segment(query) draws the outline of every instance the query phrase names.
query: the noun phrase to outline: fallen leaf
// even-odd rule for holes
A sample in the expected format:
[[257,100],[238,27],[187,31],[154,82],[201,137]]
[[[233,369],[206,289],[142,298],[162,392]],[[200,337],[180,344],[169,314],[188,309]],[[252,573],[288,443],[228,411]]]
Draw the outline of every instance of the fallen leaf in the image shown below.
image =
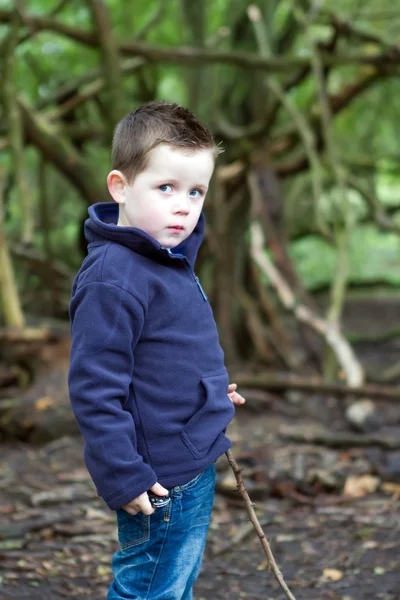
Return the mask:
[[26,541],[22,538],[18,538],[16,539],[12,539],[0,540],[0,551],[3,550],[9,550],[18,549],[24,546]]
[[258,572],[259,571],[264,570],[268,568],[268,562],[267,560],[263,560],[257,567]]
[[0,514],[7,514],[14,513],[15,511],[15,506],[11,504],[7,504],[9,505],[4,505],[0,506]]
[[366,494],[375,492],[378,487],[380,483],[379,478],[369,475],[355,476],[357,475],[351,475],[347,477],[345,484],[343,492],[345,496],[352,497],[360,497],[366,495]]
[[65,472],[57,473],[57,480],[64,482],[79,482],[89,480],[89,476],[90,477],[86,468],[79,468],[69,472]]
[[39,411],[47,410],[47,409],[55,405],[53,398],[52,398],[48,396],[44,396],[46,397],[39,398],[35,403],[35,408]]
[[17,564],[19,567],[23,567],[27,565],[28,564],[25,560],[21,559],[18,562],[17,560]]
[[86,518],[91,520],[94,519],[99,519],[103,521],[105,521],[114,522],[115,518],[113,514],[111,512],[111,515],[100,509],[97,509],[89,505],[89,506],[84,509],[86,514]]
[[389,482],[385,483],[384,482],[381,486],[382,491],[383,491],[390,494],[400,494],[400,484],[393,483]]
[[374,574],[377,575],[381,575],[385,574],[386,571],[385,570],[383,567],[378,566],[374,568]]
[[97,565],[96,572],[100,575],[109,575],[112,571],[110,566],[103,565],[99,565],[98,567]]
[[292,542],[292,541],[296,540],[296,536],[291,534],[278,534],[276,537],[276,541],[280,543],[283,542]]
[[324,577],[333,581],[337,581],[341,579],[343,577],[343,573],[340,570],[327,568],[323,570],[323,573]]

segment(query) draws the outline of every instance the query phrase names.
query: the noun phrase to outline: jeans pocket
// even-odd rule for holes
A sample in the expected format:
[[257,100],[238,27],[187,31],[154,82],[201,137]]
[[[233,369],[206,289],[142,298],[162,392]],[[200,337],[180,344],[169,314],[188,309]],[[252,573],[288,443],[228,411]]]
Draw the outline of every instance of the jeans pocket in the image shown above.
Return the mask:
[[119,509],[116,513],[117,514],[118,530],[118,537],[121,551],[144,543],[148,541],[150,537],[150,516],[141,512],[135,515],[132,515],[123,509]]

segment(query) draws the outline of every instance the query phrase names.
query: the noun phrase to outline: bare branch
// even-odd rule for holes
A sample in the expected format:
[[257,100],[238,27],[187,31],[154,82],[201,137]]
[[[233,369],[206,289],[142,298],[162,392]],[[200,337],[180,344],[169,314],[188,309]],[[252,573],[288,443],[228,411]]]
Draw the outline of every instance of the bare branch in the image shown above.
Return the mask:
[[[312,68],[316,80],[321,119],[322,135],[329,162],[336,181],[336,185],[340,196],[340,222],[334,223],[333,229],[337,252],[334,278],[331,283],[329,305],[327,312],[327,321],[339,330],[344,303],[349,271],[350,220],[349,203],[346,184],[333,135],[331,109],[327,95],[325,74],[321,62],[318,49],[310,34],[312,53]],[[324,374],[327,379],[334,380],[337,368],[337,358],[331,348],[327,344],[324,355]],[[305,33],[309,30],[305,18]]]
[[59,129],[52,125],[40,115],[34,112],[23,98],[19,96],[18,103],[22,112],[25,130],[28,140],[36,146],[47,160],[55,165],[84,196],[90,204],[108,199],[108,194],[103,186],[99,187],[94,176],[86,162],[65,136],[61,135]]
[[336,395],[344,397],[351,396],[373,398],[400,401],[400,390],[398,386],[367,384],[356,387],[351,387],[345,383],[333,382],[326,382],[320,377],[301,377],[296,375],[275,373],[269,373],[264,375],[239,376],[233,377],[239,388],[244,389],[254,389],[277,390],[294,389],[306,392],[316,392]]
[[339,363],[346,374],[347,380],[350,387],[357,387],[361,385],[364,379],[363,370],[346,339],[341,334],[339,330],[335,324],[327,322],[312,312],[307,306],[299,304],[294,294],[282,276],[271,262],[264,250],[264,244],[263,233],[259,224],[254,221],[251,226],[251,251],[253,259],[262,271],[268,278],[276,290],[281,301],[287,310],[292,310],[298,320],[309,325],[316,331],[322,335],[335,354]]
[[[297,108],[295,104],[285,92],[282,86],[277,79],[268,77],[265,82],[268,87],[287,110],[293,119],[303,143],[307,155],[311,170],[311,176],[314,204],[314,211],[316,224],[323,234],[329,237],[329,233],[324,223],[319,209],[322,192],[322,170],[319,157],[316,149],[314,133],[302,112]],[[252,6],[253,11],[249,11],[249,17],[253,25],[260,53],[263,57],[269,52],[270,44],[266,37],[266,29],[261,17],[261,13],[257,7]]]
[[[151,61],[162,63],[194,65],[206,63],[210,64],[217,63],[234,65],[246,69],[252,69],[275,72],[282,72],[300,68],[310,64],[310,57],[296,57],[284,58],[280,57],[264,58],[251,53],[235,51],[223,52],[216,52],[201,48],[182,46],[175,48],[142,43],[135,41],[124,41],[119,44],[119,53],[126,56],[142,56]],[[324,65],[340,66],[357,65],[374,65],[380,68],[384,68],[388,65],[400,65],[400,49],[397,45],[393,45],[385,52],[373,54],[341,53],[331,54],[327,52],[321,52],[321,60]],[[39,16],[25,15],[24,20],[34,32],[48,30],[70,38],[89,47],[97,47],[98,39],[96,34],[80,28],[69,26],[47,17]],[[12,16],[12,11],[0,9],[0,23],[10,23]]]
[[327,19],[327,22],[331,24],[340,36],[349,38],[353,38],[369,44],[375,44],[379,46],[389,48],[393,44],[388,40],[386,40],[384,36],[380,35],[375,32],[369,32],[356,27],[351,23],[347,22],[336,15],[331,11],[324,11],[325,15],[322,16],[322,20],[326,21],[323,17],[326,15]]
[[104,94],[106,107],[106,119],[108,126],[109,138],[112,139],[113,131],[115,125],[123,115],[123,97],[122,82],[118,49],[118,44],[114,38],[111,19],[108,8],[102,0],[87,0],[92,13],[93,19],[95,24],[102,57],[105,82],[105,90]]
[[[39,103],[37,108],[43,108],[52,103],[58,103],[58,107],[46,115],[47,119],[54,120],[64,116],[81,104],[94,97],[106,87],[106,80],[100,76],[96,79],[101,73],[101,69],[96,69],[86,74],[80,78],[62,87],[54,93],[54,95]],[[140,57],[123,60],[121,64],[121,73],[128,74],[134,72],[144,65],[147,61]],[[68,97],[66,101],[62,102],[64,97]]]
[[[330,95],[329,100],[332,115],[335,115],[342,111],[351,101],[379,80],[382,76],[396,76],[395,71],[385,69],[381,72],[377,71],[366,75],[362,75],[358,81],[345,87],[345,88],[339,95]],[[286,160],[283,162],[275,162],[274,167],[275,172],[282,178],[288,177],[306,170],[309,166],[309,160],[307,156],[302,156],[290,162]],[[282,133],[276,132],[274,137],[278,146],[284,145],[286,150],[295,146],[298,140],[298,133],[295,126],[285,129]],[[322,150],[324,146],[321,129],[318,124],[318,116],[313,116],[310,123],[316,136],[316,147],[318,151]],[[284,142],[285,138],[287,141],[286,145]]]
[[400,448],[400,441],[397,436],[387,437],[381,434],[376,434],[372,433],[368,435],[344,432],[333,432],[322,429],[310,430],[308,429],[300,431],[297,427],[288,425],[280,427],[279,434],[283,437],[298,442],[335,447],[347,447],[351,446],[362,447],[378,446],[389,449],[395,449]]
[[[38,107],[43,108],[49,104],[54,102],[59,104],[64,97],[68,98],[65,102],[61,103],[58,107],[46,113],[45,117],[47,121],[54,121],[64,116],[85,102],[95,97],[99,92],[103,90],[106,84],[104,78],[99,78],[85,85],[84,84],[97,75],[100,75],[100,69],[95,69],[80,78],[56,91],[53,96],[39,103]],[[105,130],[91,127],[87,128],[62,125],[62,132],[67,134],[70,139],[79,140],[83,140],[92,139],[101,135],[104,137]],[[125,75],[135,71],[146,63],[145,59],[139,57],[124,60],[121,66],[121,70]],[[0,138],[0,151],[7,149],[10,143],[9,137]],[[72,96],[74,89],[76,93]],[[78,88],[82,85],[81,89]]]

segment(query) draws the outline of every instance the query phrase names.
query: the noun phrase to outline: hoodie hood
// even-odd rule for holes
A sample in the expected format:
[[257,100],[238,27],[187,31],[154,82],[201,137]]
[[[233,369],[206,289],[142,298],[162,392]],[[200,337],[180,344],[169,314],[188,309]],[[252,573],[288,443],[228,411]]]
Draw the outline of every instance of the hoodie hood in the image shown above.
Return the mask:
[[[129,248],[133,251],[158,261],[163,262],[166,256],[165,249],[157,240],[142,230],[134,227],[123,227],[117,225],[119,212],[118,205],[112,202],[94,204],[88,208],[89,217],[85,222],[85,236],[89,244],[94,242],[105,241],[111,241],[116,242]],[[194,230],[179,246],[180,252],[184,247],[184,253],[193,269],[199,249],[204,237],[205,227],[205,217],[203,212],[202,212]],[[170,249],[172,253],[175,249]]]

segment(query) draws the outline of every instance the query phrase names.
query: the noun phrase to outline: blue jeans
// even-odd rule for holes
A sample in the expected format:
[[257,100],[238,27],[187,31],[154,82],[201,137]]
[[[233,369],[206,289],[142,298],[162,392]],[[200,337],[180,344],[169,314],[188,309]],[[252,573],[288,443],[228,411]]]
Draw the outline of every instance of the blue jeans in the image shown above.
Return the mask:
[[192,587],[200,571],[211,513],[214,496],[215,478],[215,468],[212,464],[208,469],[187,483],[169,490],[171,500],[166,506],[158,508],[148,517],[141,512],[134,516],[122,509],[117,510],[119,549],[112,558],[112,569],[114,578],[106,600],[192,600]]

